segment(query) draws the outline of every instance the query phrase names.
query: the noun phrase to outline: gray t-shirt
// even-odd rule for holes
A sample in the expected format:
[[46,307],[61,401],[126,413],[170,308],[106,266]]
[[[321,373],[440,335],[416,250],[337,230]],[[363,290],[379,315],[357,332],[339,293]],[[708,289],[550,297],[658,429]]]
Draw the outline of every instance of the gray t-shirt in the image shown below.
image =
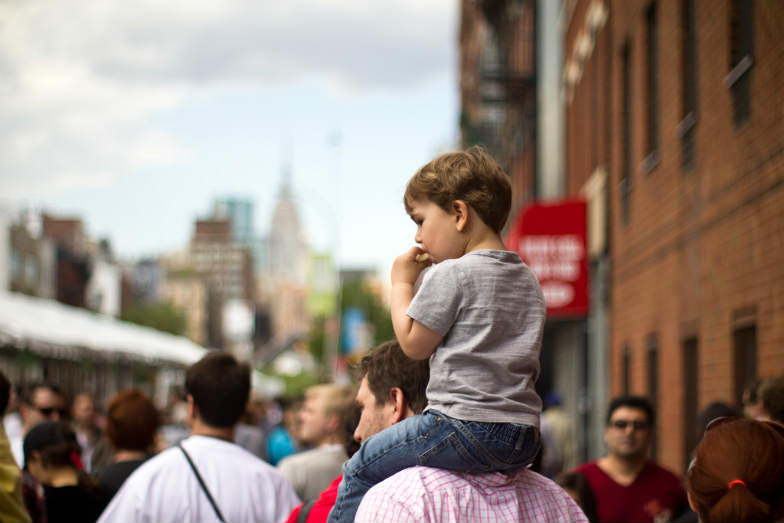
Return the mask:
[[427,270],[407,311],[408,316],[445,337],[430,358],[430,379],[427,389],[428,409],[436,409],[452,417],[467,421],[518,423],[538,427],[542,401],[533,388],[540,371],[539,355],[546,314],[544,297],[537,278],[514,252],[498,250],[481,250],[438,263]]

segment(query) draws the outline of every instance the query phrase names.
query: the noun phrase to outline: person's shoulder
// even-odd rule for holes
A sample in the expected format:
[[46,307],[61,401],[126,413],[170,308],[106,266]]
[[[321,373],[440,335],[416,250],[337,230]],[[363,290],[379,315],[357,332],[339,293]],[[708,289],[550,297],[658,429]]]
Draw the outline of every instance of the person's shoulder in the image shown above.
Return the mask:
[[595,471],[600,470],[596,461],[590,461],[577,466],[570,472],[583,474],[595,472]]
[[673,484],[681,485],[681,480],[677,475],[668,469],[651,460],[649,460],[646,465],[646,470],[648,474],[655,477],[660,481],[666,481]]

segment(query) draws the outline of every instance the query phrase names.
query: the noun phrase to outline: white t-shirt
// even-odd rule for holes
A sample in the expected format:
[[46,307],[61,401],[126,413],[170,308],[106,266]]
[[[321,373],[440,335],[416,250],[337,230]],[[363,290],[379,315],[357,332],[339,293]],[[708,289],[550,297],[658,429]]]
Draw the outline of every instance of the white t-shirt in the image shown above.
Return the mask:
[[[237,445],[220,439],[204,436],[190,436],[181,442],[195,464],[212,496],[227,522],[282,522],[300,501],[289,483],[276,469]],[[99,518],[99,523],[146,522],[217,522],[219,519],[181,450],[173,446],[144,463],[128,478]]]

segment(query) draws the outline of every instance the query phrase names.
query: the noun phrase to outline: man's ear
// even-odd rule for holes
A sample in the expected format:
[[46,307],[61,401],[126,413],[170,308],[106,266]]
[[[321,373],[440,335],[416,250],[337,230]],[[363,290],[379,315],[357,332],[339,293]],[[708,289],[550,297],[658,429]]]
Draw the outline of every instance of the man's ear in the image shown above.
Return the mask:
[[396,423],[406,418],[407,406],[405,395],[400,387],[392,387],[389,391],[389,397],[392,408],[393,423]]
[[462,200],[455,200],[452,205],[452,210],[455,216],[457,230],[461,232],[465,229],[468,223],[469,215],[469,208],[467,204]]

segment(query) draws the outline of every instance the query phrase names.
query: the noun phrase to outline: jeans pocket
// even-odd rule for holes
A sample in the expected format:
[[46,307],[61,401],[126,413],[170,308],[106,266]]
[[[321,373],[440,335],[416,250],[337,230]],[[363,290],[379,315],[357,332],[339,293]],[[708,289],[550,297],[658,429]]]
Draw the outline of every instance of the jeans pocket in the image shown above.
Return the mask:
[[466,449],[462,442],[455,432],[451,432],[418,456],[419,465],[451,470],[468,471],[487,471],[489,469],[486,463],[482,463],[469,449]]

